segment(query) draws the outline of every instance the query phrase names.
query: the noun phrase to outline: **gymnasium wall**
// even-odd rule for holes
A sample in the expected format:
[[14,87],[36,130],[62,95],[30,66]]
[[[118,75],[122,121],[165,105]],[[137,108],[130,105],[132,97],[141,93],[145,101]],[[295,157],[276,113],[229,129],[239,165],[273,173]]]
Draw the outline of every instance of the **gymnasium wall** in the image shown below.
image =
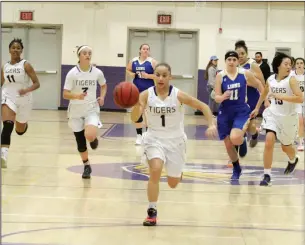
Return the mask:
[[[57,2],[51,3],[17,2],[4,2],[2,6],[2,23],[18,23],[19,10],[35,10],[35,20],[32,24],[61,24],[63,28],[62,59],[62,79],[70,67],[76,63],[75,46],[82,44],[90,44],[94,50],[93,62],[98,64],[104,72],[109,84],[109,90],[105,107],[116,108],[112,101],[111,90],[117,83],[125,78],[125,70],[127,50],[127,27],[138,27],[157,28],[157,12],[162,11],[173,14],[173,21],[172,28],[181,29],[200,29],[199,58],[199,64],[198,69],[199,75],[198,97],[206,102],[205,85],[202,76],[210,56],[215,54],[220,57],[219,68],[223,67],[223,57],[226,50],[234,47],[234,41],[241,38],[247,41],[251,57],[255,51],[262,51],[265,57],[271,60],[275,51],[275,47],[290,47],[292,56],[304,56],[303,36],[304,24],[304,4],[295,2],[285,3],[271,3],[261,2],[255,3],[228,2],[222,3],[218,2],[212,3],[130,3],[77,3]],[[67,101],[61,100],[61,106],[67,106]],[[124,58],[116,57],[118,53],[124,53]],[[221,34],[217,31],[220,26],[223,30]]]

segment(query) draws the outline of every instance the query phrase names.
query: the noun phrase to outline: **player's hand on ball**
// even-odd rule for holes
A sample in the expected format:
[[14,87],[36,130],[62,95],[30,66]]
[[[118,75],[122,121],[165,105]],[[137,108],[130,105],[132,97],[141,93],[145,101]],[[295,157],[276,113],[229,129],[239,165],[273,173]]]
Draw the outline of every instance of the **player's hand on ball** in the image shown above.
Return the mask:
[[212,139],[217,137],[217,129],[215,125],[211,125],[213,126],[208,127],[205,134],[206,134],[207,137]]
[[99,105],[102,106],[104,105],[104,98],[103,97],[99,97],[98,100]]

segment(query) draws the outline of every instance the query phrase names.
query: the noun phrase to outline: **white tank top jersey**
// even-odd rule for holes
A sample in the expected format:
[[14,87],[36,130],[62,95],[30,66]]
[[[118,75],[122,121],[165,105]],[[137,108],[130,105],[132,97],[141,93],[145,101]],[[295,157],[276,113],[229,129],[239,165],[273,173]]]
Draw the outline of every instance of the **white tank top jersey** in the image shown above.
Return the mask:
[[[30,78],[26,72],[24,66],[26,60],[22,59],[20,62],[13,65],[8,62],[3,66],[4,79],[5,79],[4,83],[2,87],[2,92],[9,96],[10,97],[15,98],[19,96],[20,96],[18,91],[21,89],[25,89],[31,86],[32,82]],[[28,93],[29,96],[32,93]]]
[[88,94],[86,95],[84,100],[70,100],[70,104],[85,104],[92,103],[97,100],[97,85],[104,85],[106,82],[103,72],[99,69],[93,66],[90,67],[89,71],[85,72],[81,71],[80,67],[77,65],[71,69],[68,73],[65,80],[64,89],[67,90],[71,91],[72,93],[79,94],[86,92]]
[[[271,98],[271,101],[270,110],[273,114],[281,116],[287,116],[292,115],[296,113],[296,109],[298,104]],[[290,82],[291,74],[284,79],[278,82],[275,77],[275,73],[269,77],[267,81],[268,81],[270,88],[270,92],[275,93],[281,94],[289,96],[293,96],[294,95],[292,90],[290,86]]]
[[304,85],[305,77],[305,73],[303,74],[299,74],[299,76],[296,72],[296,70],[292,70],[290,75],[295,77],[299,84],[301,91],[304,92]]
[[171,85],[169,91],[169,95],[163,100],[158,97],[156,93],[155,87],[150,87],[148,90],[148,99],[146,108],[147,112],[148,134],[158,137],[163,138],[177,138],[185,136],[184,127],[184,107],[177,98],[179,89]]

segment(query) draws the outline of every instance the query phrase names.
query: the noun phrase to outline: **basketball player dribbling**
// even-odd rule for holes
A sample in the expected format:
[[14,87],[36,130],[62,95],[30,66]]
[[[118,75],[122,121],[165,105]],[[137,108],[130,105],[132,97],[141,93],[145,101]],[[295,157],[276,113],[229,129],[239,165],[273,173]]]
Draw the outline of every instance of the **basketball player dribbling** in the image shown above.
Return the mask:
[[7,168],[8,149],[9,149],[11,142],[11,134],[16,122],[15,130],[18,135],[22,135],[28,130],[28,122],[32,108],[33,101],[32,98],[32,92],[40,87],[40,84],[36,74],[31,64],[27,60],[20,58],[24,47],[21,39],[13,39],[9,45],[9,52],[11,56],[11,60],[2,66],[1,86],[2,84],[2,110],[1,114],[3,123],[3,127],[1,135],[1,168]]
[[[225,70],[224,70],[217,74],[215,84],[215,101],[220,104],[217,119],[217,127],[220,140],[224,140],[225,146],[230,159],[233,165],[233,173],[231,179],[234,180],[238,180],[242,171],[239,162],[238,154],[236,148],[244,143],[244,135],[248,128],[250,120],[250,115],[251,111],[249,106],[247,103],[247,87],[250,86],[262,91],[264,89],[262,83],[255,78],[253,73],[238,66],[238,54],[234,51],[228,51],[225,55]],[[240,154],[245,155],[242,151]]]
[[[100,106],[103,106],[107,88],[106,81],[103,72],[99,69],[91,64],[92,48],[88,46],[84,45],[78,48],[77,53],[79,60],[78,64],[69,71],[66,77],[63,94],[63,98],[69,100],[68,115],[69,120],[68,123],[74,133],[77,144],[77,148],[84,165],[84,171],[81,178],[87,179],[91,177],[91,173],[92,171],[88,157],[87,140],[94,151],[98,146],[98,141],[97,137],[100,120],[99,116],[100,112]],[[100,96],[96,98],[97,88],[98,84],[100,87]]]
[[[248,58],[248,48],[246,45],[245,41],[241,40],[235,43],[235,51],[238,53],[239,57],[239,66],[247,70],[250,70],[255,76],[261,82],[264,87],[265,83],[264,77],[260,68],[257,64],[254,59],[250,58]],[[253,111],[254,110],[260,96],[259,92],[256,88],[249,86],[247,88],[247,102],[250,107],[251,111]],[[249,146],[253,148],[257,145],[258,141],[258,137],[259,133],[256,126],[255,118],[251,118],[248,131],[252,135],[250,141]],[[270,104],[268,100],[266,100],[265,103],[265,107],[268,107]]]
[[184,131],[184,114],[183,103],[195,109],[202,111],[208,122],[208,128],[205,133],[209,137],[215,137],[217,134],[216,128],[213,122],[213,116],[211,110],[207,105],[185,93],[170,84],[171,76],[171,67],[165,63],[160,63],[155,67],[156,84],[140,94],[139,101],[133,108],[131,114],[132,121],[136,122],[146,108],[147,112],[148,131],[143,136],[144,153],[143,156],[145,163],[148,163],[149,172],[149,176],[147,192],[149,204],[147,212],[149,214],[142,224],[145,226],[152,226],[157,224],[157,204],[159,193],[159,183],[163,167],[165,166],[167,173],[167,177],[168,185],[172,188],[176,188],[182,178],[182,174],[186,158],[186,135]]
[[295,77],[291,75],[292,61],[291,57],[282,53],[278,53],[274,58],[272,64],[274,74],[269,77],[264,91],[261,95],[255,109],[251,114],[252,118],[258,114],[260,106],[267,96],[271,101],[271,105],[263,111],[263,116],[262,129],[266,132],[266,136],[264,154],[264,175],[263,179],[260,183],[261,186],[271,186],[271,170],[273,158],[273,152],[276,139],[280,140],[283,152],[285,152],[288,157],[288,164],[284,172],[285,174],[289,174],[294,171],[299,159],[293,146],[294,141],[297,135],[298,125],[298,116],[296,110],[297,105],[303,102],[304,96]]
[[[291,73],[292,76],[295,76],[296,80],[298,81],[301,92],[304,93],[304,85],[305,75],[305,71],[304,67],[305,61],[303,58],[296,58],[295,61],[295,70],[292,70]],[[297,107],[297,112],[299,116],[299,122],[298,137],[299,141],[298,146],[298,151],[304,151],[304,121],[303,116],[304,118],[304,101],[302,104],[298,104]]]
[[[140,93],[155,85],[154,84],[154,70],[156,66],[157,61],[150,56],[150,46],[147,44],[141,44],[140,49],[139,56],[132,59],[128,64],[126,69],[128,75],[134,78],[133,81]],[[136,128],[137,136],[135,144],[140,146],[142,143],[142,132],[145,119],[145,112],[138,120],[135,124]]]

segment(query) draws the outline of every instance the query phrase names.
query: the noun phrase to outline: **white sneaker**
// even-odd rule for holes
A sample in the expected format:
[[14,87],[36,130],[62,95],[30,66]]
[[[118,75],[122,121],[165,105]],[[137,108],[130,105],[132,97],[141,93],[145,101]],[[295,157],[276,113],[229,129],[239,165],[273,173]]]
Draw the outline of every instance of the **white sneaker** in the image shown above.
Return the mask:
[[100,130],[103,126],[102,122],[100,120],[98,123],[98,127]]
[[299,142],[297,149],[299,151],[304,151],[304,141],[303,140]]
[[136,138],[135,146],[136,145],[141,145],[142,143],[142,135],[138,134]]
[[7,160],[8,152],[8,148],[1,148],[1,168],[7,168]]

